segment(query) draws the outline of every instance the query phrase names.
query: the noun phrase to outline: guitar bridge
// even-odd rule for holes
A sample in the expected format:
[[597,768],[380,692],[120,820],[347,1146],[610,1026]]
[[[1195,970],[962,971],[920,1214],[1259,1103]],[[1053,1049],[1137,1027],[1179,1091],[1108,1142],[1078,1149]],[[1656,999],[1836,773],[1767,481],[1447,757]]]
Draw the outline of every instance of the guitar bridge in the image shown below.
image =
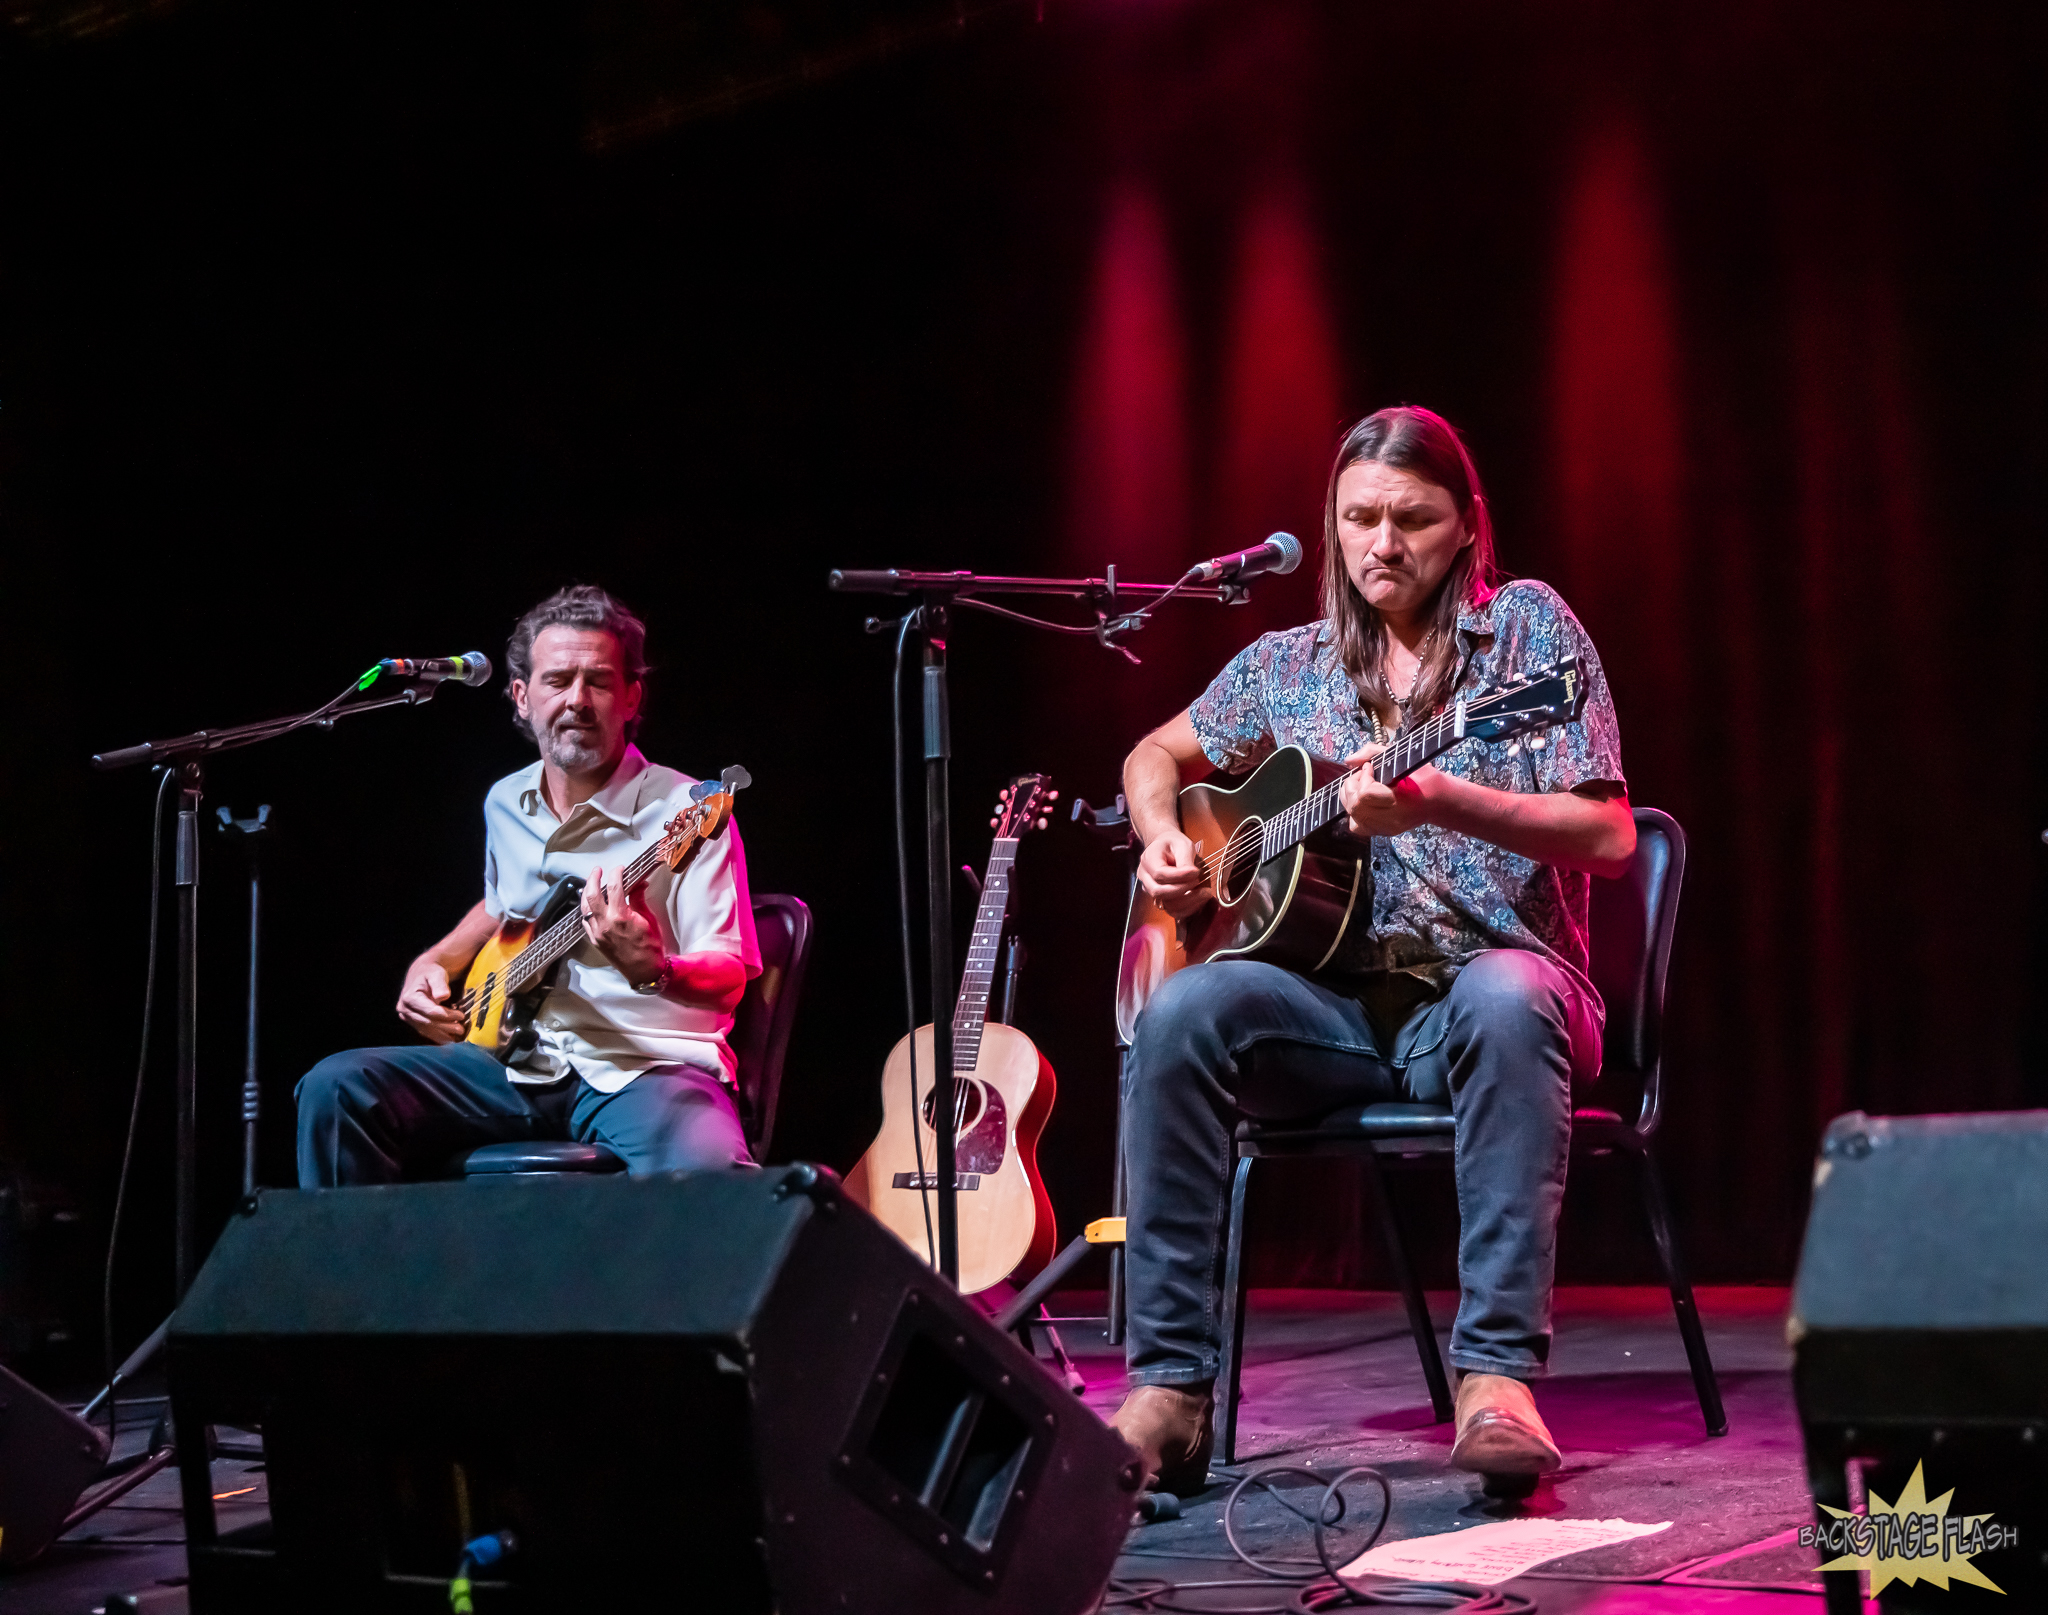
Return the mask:
[[[918,1173],[906,1171],[894,1173],[891,1187],[901,1190],[936,1190],[940,1185],[939,1175],[934,1172]],[[981,1173],[955,1172],[955,1191],[963,1192],[977,1190],[981,1180]]]

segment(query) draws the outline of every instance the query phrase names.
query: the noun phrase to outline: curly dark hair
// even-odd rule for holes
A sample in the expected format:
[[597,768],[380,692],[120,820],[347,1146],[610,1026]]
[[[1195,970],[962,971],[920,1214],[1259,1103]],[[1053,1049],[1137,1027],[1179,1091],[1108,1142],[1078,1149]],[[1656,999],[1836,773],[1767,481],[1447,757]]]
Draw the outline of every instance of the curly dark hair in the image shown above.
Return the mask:
[[[554,626],[610,632],[617,643],[628,679],[642,684],[648,670],[645,658],[646,627],[643,621],[621,601],[596,585],[579,584],[564,587],[527,611],[516,623],[507,647],[508,699],[512,681],[531,682],[533,641],[542,630]],[[626,739],[636,738],[642,717],[638,714],[626,724]],[[515,724],[525,733],[525,720],[517,718],[515,707]]]

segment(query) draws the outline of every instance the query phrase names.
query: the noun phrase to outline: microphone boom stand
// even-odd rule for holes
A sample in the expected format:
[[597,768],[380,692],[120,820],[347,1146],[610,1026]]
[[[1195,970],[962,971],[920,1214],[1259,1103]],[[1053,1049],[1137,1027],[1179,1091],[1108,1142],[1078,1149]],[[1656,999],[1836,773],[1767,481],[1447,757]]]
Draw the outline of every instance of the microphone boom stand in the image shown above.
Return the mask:
[[[1096,628],[1024,621],[1040,626],[1093,635],[1102,645],[1125,652],[1119,637],[1142,626],[1152,609],[1171,597],[1240,604],[1250,597],[1245,582],[1230,576],[1209,585],[1119,583],[1112,564],[1101,578],[1046,578],[978,575],[967,571],[942,572],[833,570],[827,581],[833,591],[917,597],[911,614],[923,640],[923,718],[926,801],[929,978],[932,1001],[937,1256],[940,1273],[951,1284],[958,1283],[957,1144],[954,1105],[953,1026],[943,1009],[954,993],[949,793],[951,746],[946,646],[951,608],[986,593],[1085,599],[1096,609]],[[1126,610],[1127,602],[1145,602],[1137,611]]]
[[257,744],[303,728],[329,729],[341,718],[396,705],[418,706],[433,698],[436,681],[424,681],[389,696],[218,730],[199,730],[167,740],[147,742],[94,755],[90,762],[96,770],[109,771],[145,764],[180,767],[174,877],[177,890],[177,1045],[175,1115],[175,1295],[182,1302],[198,1266],[197,1187],[197,1079],[199,820],[204,787],[204,756]]
[[[94,755],[92,767],[104,772],[145,764],[178,768],[180,796],[173,875],[178,894],[178,1009],[175,1147],[175,1295],[182,1302],[198,1266],[197,1181],[197,1074],[199,826],[205,755],[261,743],[305,727],[328,732],[340,718],[392,706],[417,706],[433,698],[438,679],[428,677],[390,696],[344,704],[347,696],[313,711],[221,730],[203,730]],[[255,836],[267,826],[267,806],[255,821],[227,822],[249,842],[251,946],[247,1059],[243,1100],[244,1139],[243,1203],[254,1196],[257,948],[260,893]],[[175,1444],[79,1502],[61,1527],[66,1532],[174,1459]],[[88,1419],[163,1348],[171,1321],[167,1317],[130,1355],[80,1414]],[[262,1457],[261,1450],[218,1446],[207,1431],[202,1466],[215,1454]],[[369,674],[356,687],[368,687]]]

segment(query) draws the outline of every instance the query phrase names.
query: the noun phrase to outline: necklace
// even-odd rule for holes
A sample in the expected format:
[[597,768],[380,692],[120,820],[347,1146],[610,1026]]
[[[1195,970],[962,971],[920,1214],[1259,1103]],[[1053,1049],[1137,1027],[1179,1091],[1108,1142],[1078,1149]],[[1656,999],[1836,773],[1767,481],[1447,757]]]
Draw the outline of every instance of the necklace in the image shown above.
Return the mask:
[[1416,652],[1416,664],[1405,696],[1394,694],[1391,672],[1391,646],[1383,664],[1382,675],[1390,696],[1403,709],[1414,697],[1434,636],[1434,627],[1427,630]]

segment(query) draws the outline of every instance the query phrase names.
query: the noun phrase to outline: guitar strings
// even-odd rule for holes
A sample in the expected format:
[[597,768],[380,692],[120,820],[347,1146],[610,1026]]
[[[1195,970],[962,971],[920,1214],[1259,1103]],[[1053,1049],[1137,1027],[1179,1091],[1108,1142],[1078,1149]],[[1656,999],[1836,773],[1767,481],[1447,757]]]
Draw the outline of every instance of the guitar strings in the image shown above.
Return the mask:
[[[1224,880],[1230,878],[1255,840],[1262,844],[1258,863],[1273,855],[1263,849],[1270,827],[1279,823],[1282,817],[1298,814],[1313,804],[1334,800],[1341,783],[1341,779],[1332,781],[1289,807],[1284,815],[1239,828],[1216,854]],[[1389,747],[1364,767],[1372,767],[1377,778],[1379,762],[1386,759],[1402,759],[1397,777],[1415,765],[1405,762],[1405,754],[1414,749],[1424,749],[1454,724],[1453,714],[1443,713],[1430,720],[1421,728]],[[1198,856],[1198,863],[1206,876],[1213,873],[1218,865]],[[1286,844],[1290,847],[1301,838],[1294,836]],[[1309,829],[1320,825],[1311,822]]]
[[[1230,883],[1256,841],[1255,865],[1288,849],[1335,816],[1327,811],[1350,772],[1322,786],[1272,818],[1238,827],[1212,860],[1197,853],[1197,868],[1220,885]],[[1361,768],[1370,768],[1380,783],[1391,783],[1419,765],[1423,758],[1409,759],[1411,751],[1431,755],[1444,748],[1445,735],[1456,727],[1458,711],[1444,710],[1407,735],[1394,741]],[[1533,681],[1525,678],[1464,706],[1464,717],[1469,723],[1477,711],[1501,696],[1528,687]],[[1397,764],[1391,777],[1381,777],[1380,764],[1391,761]],[[1274,832],[1282,823],[1289,827],[1278,836]],[[1297,834],[1292,822],[1306,821]]]
[[[496,980],[496,990],[506,1002],[572,948],[582,931],[581,909],[570,912],[513,958]],[[672,830],[665,825],[662,839],[631,860],[615,878],[629,890],[651,875],[656,865],[664,861],[662,848]],[[472,1027],[488,1013],[494,989],[488,986],[474,990],[477,997],[475,1014],[465,998],[464,1012]],[[701,833],[702,810],[700,805],[684,812],[698,812],[698,822],[690,827],[685,847]]]
[[[579,909],[566,915],[512,961],[504,973],[504,992],[509,997],[535,975],[553,963],[574,944],[574,937],[582,933],[582,917]],[[659,843],[633,859],[615,878],[630,890],[651,874],[655,865],[663,860]]]

